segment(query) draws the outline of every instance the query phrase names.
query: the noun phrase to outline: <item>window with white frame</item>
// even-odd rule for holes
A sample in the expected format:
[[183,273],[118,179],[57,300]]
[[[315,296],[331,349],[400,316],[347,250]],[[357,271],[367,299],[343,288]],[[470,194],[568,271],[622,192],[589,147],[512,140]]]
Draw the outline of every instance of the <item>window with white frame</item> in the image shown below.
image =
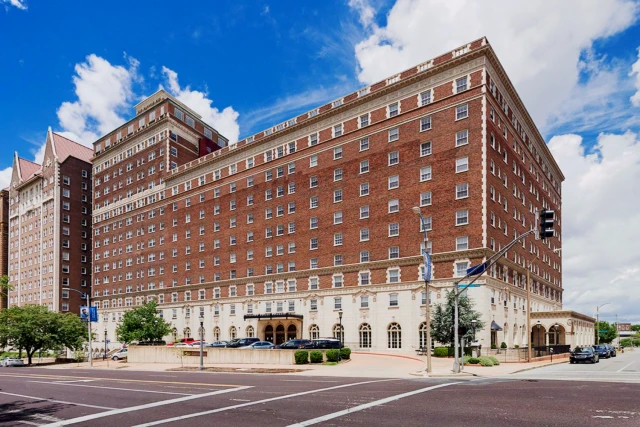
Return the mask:
[[388,226],[388,236],[391,237],[399,236],[399,223],[390,223]]
[[369,138],[367,137],[360,139],[360,144],[359,151],[364,151],[369,149]]
[[370,118],[368,112],[367,114],[361,115],[359,118],[359,127],[361,128],[365,127],[369,125]]
[[432,179],[432,167],[430,166],[425,166],[420,169],[420,181],[422,182],[427,181]]
[[360,207],[360,219],[364,219],[369,218],[369,206],[367,205]]
[[456,93],[459,93],[467,90],[467,82],[468,78],[469,77],[465,76],[464,77],[456,79],[455,83],[456,87]]
[[337,310],[341,310],[342,308],[342,298],[340,297],[335,297],[334,300],[334,309]]
[[332,276],[332,284],[334,288],[339,288],[343,287],[343,275],[341,274],[336,274]]
[[337,160],[343,157],[343,151],[342,147],[335,147],[333,151],[333,159],[336,160]]
[[469,211],[467,210],[458,210],[460,211],[456,211],[456,225],[467,225],[469,222]]
[[456,161],[456,173],[458,173],[468,171],[469,167],[468,161],[468,157],[463,157],[461,158],[457,158]]
[[388,113],[388,117],[391,118],[397,116],[399,113],[399,103],[397,102],[389,105],[388,105],[387,109]]
[[370,272],[366,271],[364,272],[360,272],[359,275],[359,285],[366,286],[364,285],[368,285],[371,283],[370,278]]
[[388,189],[390,190],[395,189],[399,187],[399,177],[398,175],[395,175],[388,177]]
[[342,135],[343,131],[343,125],[341,122],[340,124],[334,125],[333,128],[333,137],[338,137]]
[[423,132],[431,129],[432,125],[432,120],[431,116],[427,116],[420,119],[420,131]]
[[469,267],[469,262],[467,261],[457,261],[455,264],[455,271],[456,277],[463,277],[467,274],[467,270]]
[[432,204],[432,192],[422,192],[420,195],[420,206],[428,206]]
[[468,236],[462,236],[456,238],[456,251],[466,250],[469,248],[468,241]]
[[370,237],[370,233],[368,228],[363,228],[361,229],[360,230],[360,241],[368,241]]
[[360,174],[368,173],[369,171],[369,160],[362,160],[360,163]]
[[432,91],[431,89],[420,93],[420,105],[423,106],[430,104],[432,101]]
[[469,194],[469,188],[468,183],[463,183],[461,184],[457,184],[456,187],[456,199],[468,198]]
[[393,199],[388,201],[388,213],[394,213],[399,212],[399,199]]
[[392,293],[390,294],[389,295],[389,306],[392,307],[398,307],[399,305],[398,298],[398,294],[396,293]]
[[429,141],[421,143],[420,148],[420,155],[421,157],[428,156],[432,154],[432,141]]
[[455,146],[457,147],[462,146],[468,144],[468,130],[463,130],[456,133],[456,139]]
[[388,153],[388,165],[390,166],[395,165],[399,163],[399,153],[398,151],[395,151]]
[[391,246],[393,247],[389,247],[389,259],[396,259],[400,257],[399,251],[399,247],[397,246]]
[[464,104],[456,107],[456,120],[458,120],[463,119],[468,117],[468,104]]
[[343,234],[341,233],[335,233],[334,236],[334,246],[339,246],[343,244]]
[[397,268],[390,268],[387,270],[388,278],[388,282],[391,283],[396,283],[400,282],[400,270]]

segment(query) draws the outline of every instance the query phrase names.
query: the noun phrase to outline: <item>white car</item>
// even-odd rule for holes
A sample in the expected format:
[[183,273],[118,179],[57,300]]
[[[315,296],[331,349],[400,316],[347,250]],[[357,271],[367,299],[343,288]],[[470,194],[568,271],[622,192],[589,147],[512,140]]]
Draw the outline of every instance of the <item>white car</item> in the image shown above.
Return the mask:
[[1,367],[20,366],[24,366],[24,363],[22,359],[5,357],[0,361],[0,365]]
[[124,359],[126,359],[128,354],[128,349],[124,348],[126,349],[122,349],[115,353],[111,356],[112,360],[116,361]]

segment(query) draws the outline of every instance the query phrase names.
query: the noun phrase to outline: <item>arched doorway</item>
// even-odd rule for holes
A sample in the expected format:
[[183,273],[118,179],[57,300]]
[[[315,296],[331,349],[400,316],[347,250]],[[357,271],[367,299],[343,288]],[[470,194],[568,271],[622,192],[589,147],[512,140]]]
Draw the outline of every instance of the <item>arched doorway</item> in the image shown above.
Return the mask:
[[219,327],[215,327],[213,331],[214,342],[215,341],[219,341],[220,339],[220,329]]
[[276,327],[276,340],[275,345],[279,345],[285,342],[285,330],[284,325],[281,324]]
[[399,324],[394,322],[389,325],[387,330],[388,334],[388,349],[401,349],[401,328]]
[[229,332],[230,340],[233,340],[237,338],[237,330],[235,326],[231,326]]
[[541,325],[532,325],[531,341],[533,347],[539,347],[546,346],[546,334],[547,332],[545,327]]
[[297,329],[295,325],[293,324],[291,324],[287,329],[287,341],[298,338],[297,337]]
[[273,343],[274,341],[274,335],[273,326],[271,325],[267,325],[265,328],[265,336],[264,340]]
[[560,324],[556,329],[555,325],[550,328],[549,333],[549,345],[565,345],[565,339],[566,331],[564,327]]
[[371,327],[369,324],[365,323],[360,325],[359,330],[359,347],[362,348],[371,348],[371,343],[372,339],[371,332]]
[[427,346],[427,337],[426,330],[427,326],[426,322],[422,322],[419,327],[419,348],[426,348]]
[[187,338],[191,338],[191,331],[189,327],[188,327],[184,329],[184,337]]
[[338,340],[342,343],[344,342],[344,326],[339,324],[335,324],[333,328],[333,337]]

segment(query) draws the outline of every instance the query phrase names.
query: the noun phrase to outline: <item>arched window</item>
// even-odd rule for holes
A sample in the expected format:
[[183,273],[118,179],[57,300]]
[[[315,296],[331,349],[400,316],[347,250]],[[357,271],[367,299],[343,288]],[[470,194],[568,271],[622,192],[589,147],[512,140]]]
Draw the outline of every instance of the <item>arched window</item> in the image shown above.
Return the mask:
[[237,330],[235,326],[231,326],[229,330],[230,341],[237,338]]
[[399,324],[394,322],[389,325],[387,330],[388,334],[388,348],[393,349],[401,349],[401,328]]
[[188,327],[184,329],[184,337],[187,338],[191,338],[191,331],[189,327]]
[[422,322],[419,327],[419,347],[421,348],[425,348],[427,347],[427,343],[426,330],[427,332],[426,326],[426,322]]
[[371,327],[369,324],[365,323],[360,325],[359,330],[359,347],[362,348],[371,348],[372,341],[371,336]]
[[314,324],[309,327],[309,331],[310,339],[319,339],[320,335],[319,331],[319,327],[315,324]]
[[344,326],[343,326],[339,324],[335,324],[333,328],[333,337],[338,340],[342,343],[344,342]]
[[213,331],[214,341],[219,341],[220,339],[220,329],[219,327],[215,327]]
[[247,326],[246,331],[246,335],[248,338],[252,338],[255,336],[255,332],[253,326]]
[[178,338],[176,337],[178,337],[178,333],[177,328],[174,327],[172,330],[173,341],[176,342]]

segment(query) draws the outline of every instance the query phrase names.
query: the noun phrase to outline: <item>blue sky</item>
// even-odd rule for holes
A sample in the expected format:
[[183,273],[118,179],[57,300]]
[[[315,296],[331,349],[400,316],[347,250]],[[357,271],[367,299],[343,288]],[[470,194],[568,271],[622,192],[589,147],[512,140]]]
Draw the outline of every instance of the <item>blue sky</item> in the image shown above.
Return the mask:
[[[640,290],[640,254],[634,243],[640,239],[640,199],[631,183],[640,181],[640,56],[639,1],[630,0],[566,0],[557,4],[495,0],[492,8],[466,0],[328,0],[313,2],[287,1],[128,1],[92,2],[68,0],[0,0],[0,58],[2,65],[0,119],[3,136],[0,146],[0,185],[7,185],[14,150],[29,159],[38,157],[48,126],[86,144],[133,115],[133,105],[162,85],[230,138],[242,137],[483,36],[487,36],[566,175],[563,202],[563,242],[565,303],[588,314],[595,302],[611,297],[609,309],[640,322]],[[596,209],[606,205],[613,214],[603,217]],[[600,250],[584,251],[584,247],[604,247],[605,263]],[[585,274],[584,265],[598,265]]]

